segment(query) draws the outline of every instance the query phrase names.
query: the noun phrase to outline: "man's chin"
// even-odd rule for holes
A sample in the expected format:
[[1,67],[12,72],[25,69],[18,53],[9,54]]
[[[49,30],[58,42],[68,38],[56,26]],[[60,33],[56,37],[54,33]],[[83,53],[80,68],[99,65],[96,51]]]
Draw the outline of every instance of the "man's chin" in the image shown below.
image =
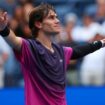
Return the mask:
[[54,32],[53,35],[55,36],[61,33],[59,32]]
[[55,36],[61,33],[58,31],[55,32],[50,32],[46,34],[49,36]]
[[53,33],[53,35],[57,35],[60,34],[61,31],[59,30],[51,33]]

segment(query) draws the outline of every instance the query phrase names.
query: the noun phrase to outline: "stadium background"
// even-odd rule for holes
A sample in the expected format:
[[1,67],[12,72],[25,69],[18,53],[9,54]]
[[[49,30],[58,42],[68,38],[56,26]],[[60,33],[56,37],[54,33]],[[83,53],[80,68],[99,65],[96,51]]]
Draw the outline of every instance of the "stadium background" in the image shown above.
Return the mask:
[[[8,12],[8,15],[10,20],[9,25],[16,34],[18,36],[26,38],[31,38],[31,34],[28,25],[28,14],[31,9],[35,6],[39,5],[42,2],[49,3],[53,5],[55,7],[62,24],[62,29],[61,34],[57,36],[53,41],[57,41],[66,46],[74,46],[78,44],[84,44],[88,42],[91,42],[95,40],[99,40],[105,38],[105,0],[0,0],[0,11],[3,10]],[[105,98],[105,65],[104,67],[105,59],[105,51],[104,47],[103,49],[95,53],[84,58],[78,59],[80,60],[71,61],[68,67],[67,76],[67,87],[66,89],[67,105],[105,105],[104,96]],[[7,44],[0,36],[0,105],[24,105],[24,83],[20,68],[20,64],[19,63],[15,58],[11,48]]]

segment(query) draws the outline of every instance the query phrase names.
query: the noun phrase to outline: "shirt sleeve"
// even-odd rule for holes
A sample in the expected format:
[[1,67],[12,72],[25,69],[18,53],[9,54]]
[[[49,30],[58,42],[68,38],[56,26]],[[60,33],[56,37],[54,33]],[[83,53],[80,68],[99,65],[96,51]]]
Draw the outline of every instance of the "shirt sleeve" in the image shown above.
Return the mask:
[[66,68],[67,66],[68,65],[71,58],[72,54],[73,51],[71,47],[63,47],[64,51],[65,62],[66,66],[65,64]]
[[77,59],[83,57],[88,54],[93,52],[101,48],[102,46],[102,45],[101,41],[96,41],[92,43],[87,43],[83,45],[80,45],[73,47],[72,46],[73,52],[71,59]]
[[14,49],[13,50],[15,55],[17,59],[18,60],[22,63],[26,62],[27,61],[27,57],[28,57],[30,53],[29,44],[27,40],[23,39],[22,40],[22,44],[21,51],[19,52]]

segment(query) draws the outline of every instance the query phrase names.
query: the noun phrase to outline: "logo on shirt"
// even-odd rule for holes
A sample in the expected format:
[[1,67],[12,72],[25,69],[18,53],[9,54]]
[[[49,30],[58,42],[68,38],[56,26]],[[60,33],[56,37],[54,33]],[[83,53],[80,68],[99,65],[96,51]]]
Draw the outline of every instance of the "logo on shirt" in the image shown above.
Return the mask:
[[59,60],[62,64],[63,60],[62,59]]

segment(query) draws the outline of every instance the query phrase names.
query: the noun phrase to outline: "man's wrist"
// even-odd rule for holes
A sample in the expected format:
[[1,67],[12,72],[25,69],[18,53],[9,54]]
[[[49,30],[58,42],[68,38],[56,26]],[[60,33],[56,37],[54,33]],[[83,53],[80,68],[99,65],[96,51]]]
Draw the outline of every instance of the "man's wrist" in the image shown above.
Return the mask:
[[9,35],[10,31],[9,27],[7,25],[1,32],[0,30],[0,35],[3,37],[5,37]]
[[98,41],[94,41],[93,44],[95,46],[99,46],[100,48],[103,47],[103,43],[100,41],[102,40]]

